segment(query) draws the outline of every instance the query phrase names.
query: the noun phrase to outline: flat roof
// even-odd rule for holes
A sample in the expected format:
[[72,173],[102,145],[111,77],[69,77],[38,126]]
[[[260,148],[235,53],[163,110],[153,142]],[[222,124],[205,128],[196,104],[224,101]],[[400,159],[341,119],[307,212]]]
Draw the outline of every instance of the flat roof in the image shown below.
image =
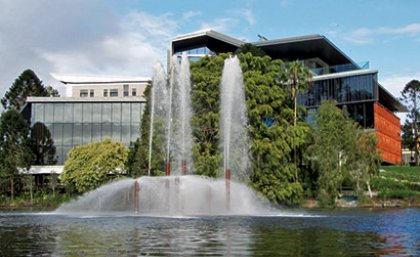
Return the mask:
[[55,79],[67,85],[68,84],[99,84],[122,83],[146,83],[151,80],[151,78],[145,77],[119,77],[105,76],[83,75],[67,75],[57,74],[51,73],[51,76]]
[[127,96],[125,97],[28,97],[26,101],[28,103],[71,103],[75,102],[80,103],[105,102],[123,103],[126,102],[146,102],[145,98],[141,96]]

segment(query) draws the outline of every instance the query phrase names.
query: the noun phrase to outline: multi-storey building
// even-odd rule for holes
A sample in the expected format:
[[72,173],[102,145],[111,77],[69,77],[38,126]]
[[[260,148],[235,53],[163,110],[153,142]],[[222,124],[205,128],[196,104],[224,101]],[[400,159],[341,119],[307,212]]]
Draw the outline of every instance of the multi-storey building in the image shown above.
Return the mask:
[[[368,63],[357,64],[325,37],[320,35],[310,35],[308,36],[259,41],[252,43],[274,59],[281,59],[285,61],[301,60],[312,72],[313,76],[310,88],[307,92],[298,96],[299,103],[308,109],[308,121],[311,122],[311,118],[316,111],[322,100],[335,99],[341,108],[346,108],[349,116],[360,124],[363,128],[375,130],[378,141],[378,149],[381,153],[384,162],[396,164],[401,162],[401,151],[400,120],[393,112],[404,112],[406,108],[386,90],[378,81],[378,70],[370,69]],[[204,30],[176,37],[172,42],[171,54],[178,54],[186,50],[192,60],[196,59],[211,53],[219,53],[234,52],[245,42],[211,30]]]
[[38,174],[37,182],[42,185],[42,174],[47,174],[51,172],[61,173],[64,163],[67,159],[67,154],[71,148],[96,141],[101,141],[107,138],[124,143],[128,146],[131,142],[136,140],[139,135],[142,116],[146,102],[143,93],[149,79],[145,78],[124,78],[90,77],[62,76],[54,75],[55,78],[67,86],[66,97],[29,97],[22,113],[29,121],[32,128],[36,128],[35,133],[42,137],[51,137],[56,151],[56,165],[47,167],[35,166],[31,167],[30,173]]

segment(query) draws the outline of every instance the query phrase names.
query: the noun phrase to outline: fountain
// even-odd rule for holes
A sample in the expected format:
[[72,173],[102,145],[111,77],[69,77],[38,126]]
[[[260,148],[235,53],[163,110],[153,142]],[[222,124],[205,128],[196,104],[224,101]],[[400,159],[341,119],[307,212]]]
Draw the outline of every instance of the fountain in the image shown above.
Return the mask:
[[164,139],[166,151],[165,164],[167,177],[142,177],[135,179],[123,179],[103,186],[82,196],[77,200],[61,206],[56,212],[61,213],[92,213],[97,214],[114,213],[167,216],[186,215],[256,215],[269,213],[270,209],[253,190],[249,188],[242,182],[246,181],[248,166],[248,149],[246,125],[247,123],[245,97],[242,74],[238,57],[232,57],[225,60],[221,85],[221,111],[220,125],[223,156],[224,179],[220,178],[214,179],[193,175],[192,150],[191,107],[190,98],[191,90],[189,64],[187,55],[183,53],[181,64],[175,55],[172,59],[169,77],[169,85],[167,86],[164,71],[160,64],[156,65],[151,94],[151,124],[149,144],[149,175],[151,166],[152,143],[155,123],[165,127],[165,135]]

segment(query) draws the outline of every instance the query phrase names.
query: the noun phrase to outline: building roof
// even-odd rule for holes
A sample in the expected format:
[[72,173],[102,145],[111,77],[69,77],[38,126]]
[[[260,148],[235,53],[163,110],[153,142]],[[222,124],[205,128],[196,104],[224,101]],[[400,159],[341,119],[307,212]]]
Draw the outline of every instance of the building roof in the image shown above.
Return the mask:
[[101,84],[122,83],[146,83],[151,80],[151,78],[143,77],[116,77],[104,76],[82,75],[64,75],[51,73],[51,76],[55,79],[67,85],[68,84],[74,85],[81,84]]
[[[357,66],[353,60],[345,54],[323,35],[308,35],[307,36],[283,38],[284,39],[264,40],[251,43],[261,49],[274,59],[293,60],[300,59],[300,60],[318,57],[329,65],[337,65],[347,63],[352,63]],[[183,51],[205,46],[215,53],[227,52],[233,52],[246,42],[234,38],[212,30],[208,29],[176,37],[172,42],[172,53]]]
[[217,53],[226,52],[233,52],[237,50],[245,42],[237,39],[209,29],[198,31],[183,35],[177,36],[172,42],[172,53],[183,51],[205,46],[212,51]]
[[141,96],[126,96],[124,97],[28,97],[27,99],[27,103],[71,103],[78,102],[82,103],[105,102],[123,103],[136,102],[146,102],[145,98]]

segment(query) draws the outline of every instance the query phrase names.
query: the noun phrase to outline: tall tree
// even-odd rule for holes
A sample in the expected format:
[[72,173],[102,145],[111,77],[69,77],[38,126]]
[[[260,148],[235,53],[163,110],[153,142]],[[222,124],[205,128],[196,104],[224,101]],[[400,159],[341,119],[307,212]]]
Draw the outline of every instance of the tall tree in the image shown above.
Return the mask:
[[196,170],[198,174],[212,177],[216,177],[220,175],[222,171],[220,166],[222,158],[219,147],[219,120],[220,98],[220,89],[221,77],[224,61],[229,56],[225,54],[217,56],[206,56],[199,61],[191,64],[192,94],[191,100],[194,113],[192,119],[192,123],[193,135],[195,143],[193,147],[193,156]]
[[[150,82],[144,91],[144,95],[147,101],[145,110],[142,117],[139,137],[136,141],[131,143],[129,149],[127,161],[125,166],[129,176],[136,177],[148,175],[149,145],[150,125],[150,115],[151,103],[150,99],[151,95],[152,84]],[[164,158],[165,160],[164,147],[165,143],[164,138],[165,133],[163,124],[155,116],[154,131],[152,145],[151,176],[159,176],[164,174]],[[160,105],[164,103],[156,103]]]
[[33,156],[32,164],[37,165],[51,165],[56,164],[57,160],[56,159],[56,147],[54,146],[54,142],[51,136],[51,132],[49,130],[47,126],[40,122],[36,122],[31,129],[31,145]]
[[123,169],[127,158],[127,151],[124,144],[119,142],[115,142],[108,138],[101,142],[96,142],[89,144],[76,147],[69,151],[69,158],[65,163],[63,172],[61,178],[62,183],[70,188],[74,188],[77,192],[82,193],[92,190],[113,178],[121,176],[121,172],[117,171]]
[[32,96],[57,96],[58,94],[57,90],[56,90],[51,87],[45,88],[42,82],[32,70],[28,69],[23,71],[21,75],[17,78],[1,100],[3,107],[8,110],[12,109],[20,111],[26,102],[27,97]]
[[349,174],[351,170],[356,150],[357,134],[357,124],[348,118],[345,112],[337,107],[335,101],[323,101],[319,107],[316,119],[317,125],[312,128],[312,136],[313,144],[308,148],[309,156],[313,168],[318,174],[317,187],[318,185],[318,198],[322,206],[333,206],[339,195],[341,185],[345,174]]
[[413,131],[413,135],[415,144],[414,150],[415,162],[416,166],[420,165],[419,151],[420,139],[419,134],[420,112],[420,82],[417,80],[412,80],[406,84],[404,88],[401,92],[402,97],[401,100],[405,103],[408,108],[408,117],[411,121]]
[[18,173],[19,168],[28,168],[31,158],[31,153],[29,135],[29,127],[26,120],[20,115],[20,113],[14,110],[9,110],[1,114],[0,121],[0,170],[1,176],[9,181],[9,192],[12,199],[14,198],[15,192],[14,187]]

